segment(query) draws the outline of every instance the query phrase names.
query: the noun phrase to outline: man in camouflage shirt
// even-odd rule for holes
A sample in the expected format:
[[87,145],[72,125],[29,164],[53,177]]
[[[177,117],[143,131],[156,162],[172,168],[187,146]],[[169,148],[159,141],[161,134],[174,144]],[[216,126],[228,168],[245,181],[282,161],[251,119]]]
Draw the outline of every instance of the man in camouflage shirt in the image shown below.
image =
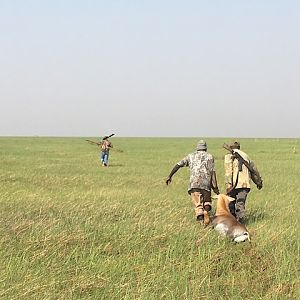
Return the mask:
[[196,151],[188,155],[176,164],[169,175],[166,180],[166,184],[169,185],[172,180],[172,176],[177,172],[179,168],[184,167],[190,167],[190,178],[188,192],[191,196],[192,201],[194,208],[197,221],[203,221],[206,226],[209,222],[209,217],[208,213],[211,209],[211,188],[216,194],[220,194],[219,193],[214,166],[214,159],[212,155],[207,152],[207,146],[206,141],[200,140],[197,145]]
[[112,143],[108,140],[108,137],[104,137],[101,142],[99,146],[101,150],[100,157],[100,161],[101,159],[102,166],[108,166],[109,152],[110,148],[114,148],[113,147]]
[[[239,168],[239,162],[237,158],[235,158],[233,154],[230,153],[225,155],[224,162],[225,174],[226,190],[226,194],[235,199],[236,200],[229,203],[229,208],[232,215],[234,215],[239,222],[244,223],[245,213],[245,204],[247,197],[248,193],[250,192],[251,174],[248,168],[243,164]],[[228,146],[234,151],[238,153],[244,160],[248,162],[251,166],[257,173],[260,176],[258,171],[253,162],[246,153],[240,150],[240,143],[236,141]],[[260,183],[256,183],[258,189],[262,189],[262,181],[258,182]]]

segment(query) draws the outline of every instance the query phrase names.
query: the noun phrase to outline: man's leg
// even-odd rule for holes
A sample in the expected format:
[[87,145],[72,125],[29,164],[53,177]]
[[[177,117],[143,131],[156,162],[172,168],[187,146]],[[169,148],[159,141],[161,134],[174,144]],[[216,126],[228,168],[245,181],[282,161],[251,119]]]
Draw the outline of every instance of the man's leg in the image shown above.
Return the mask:
[[100,159],[102,166],[104,163],[104,152],[101,152],[100,155]]
[[232,201],[230,201],[228,206],[229,206],[230,213],[236,218],[236,207],[235,209],[236,205],[236,200]]
[[203,220],[203,207],[201,201],[201,193],[197,191],[193,192],[192,191],[191,195],[193,206],[196,215],[196,219],[199,221]]
[[[228,206],[231,214],[236,218],[236,200],[232,201],[230,201]],[[226,194],[235,199],[236,199],[236,197],[238,192],[237,190],[233,190],[229,193],[231,194]]]
[[210,192],[205,190],[201,190],[201,199],[200,197],[203,206],[204,222],[205,225],[207,225],[211,222],[210,221],[209,211],[211,211],[211,194]]
[[236,218],[240,223],[244,223],[245,213],[245,206],[247,195],[249,191],[249,189],[240,189],[237,194],[236,199],[235,209],[236,211]]
[[108,154],[107,151],[104,155],[103,160],[103,165],[106,166],[108,165]]

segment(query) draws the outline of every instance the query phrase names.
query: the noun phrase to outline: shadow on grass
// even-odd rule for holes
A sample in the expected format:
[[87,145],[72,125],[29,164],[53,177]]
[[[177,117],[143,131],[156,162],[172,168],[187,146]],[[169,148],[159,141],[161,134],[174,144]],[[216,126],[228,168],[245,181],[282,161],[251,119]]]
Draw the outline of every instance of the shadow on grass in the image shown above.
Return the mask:
[[248,224],[255,223],[264,219],[267,217],[266,213],[263,211],[261,211],[257,209],[256,210],[252,210],[248,212],[247,211],[245,223],[246,225]]

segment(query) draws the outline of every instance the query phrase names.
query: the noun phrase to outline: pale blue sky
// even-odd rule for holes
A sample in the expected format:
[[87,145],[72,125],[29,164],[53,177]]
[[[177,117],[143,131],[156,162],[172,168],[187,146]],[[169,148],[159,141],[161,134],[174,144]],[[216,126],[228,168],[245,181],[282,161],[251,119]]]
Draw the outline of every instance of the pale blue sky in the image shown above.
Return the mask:
[[118,136],[249,137],[300,137],[300,123],[299,119],[300,103],[300,1],[277,0],[201,1],[114,1],[65,1],[30,1],[0,0],[0,102],[0,135],[51,136],[101,136],[114,132]]

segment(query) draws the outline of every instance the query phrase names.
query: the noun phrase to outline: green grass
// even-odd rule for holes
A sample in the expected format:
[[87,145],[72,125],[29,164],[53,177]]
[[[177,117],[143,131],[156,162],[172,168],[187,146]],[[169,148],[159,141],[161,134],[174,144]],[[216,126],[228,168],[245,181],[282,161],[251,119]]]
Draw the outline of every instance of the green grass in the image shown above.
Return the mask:
[[[300,142],[296,139],[241,139],[242,147],[256,163],[264,179],[264,188],[259,192],[254,186],[247,200],[248,227],[252,236],[251,243],[235,244],[221,237],[215,232],[196,223],[187,189],[189,172],[187,168],[179,170],[170,186],[165,186],[164,181],[175,163],[194,149],[197,142],[196,138],[113,138],[112,143],[125,152],[111,152],[110,167],[104,168],[100,166],[97,147],[86,143],[83,138],[2,138],[0,140],[0,299],[210,299],[299,299],[299,248]],[[209,150],[215,157],[219,187],[224,192],[223,158],[225,151],[221,145],[227,139],[207,139]]]

